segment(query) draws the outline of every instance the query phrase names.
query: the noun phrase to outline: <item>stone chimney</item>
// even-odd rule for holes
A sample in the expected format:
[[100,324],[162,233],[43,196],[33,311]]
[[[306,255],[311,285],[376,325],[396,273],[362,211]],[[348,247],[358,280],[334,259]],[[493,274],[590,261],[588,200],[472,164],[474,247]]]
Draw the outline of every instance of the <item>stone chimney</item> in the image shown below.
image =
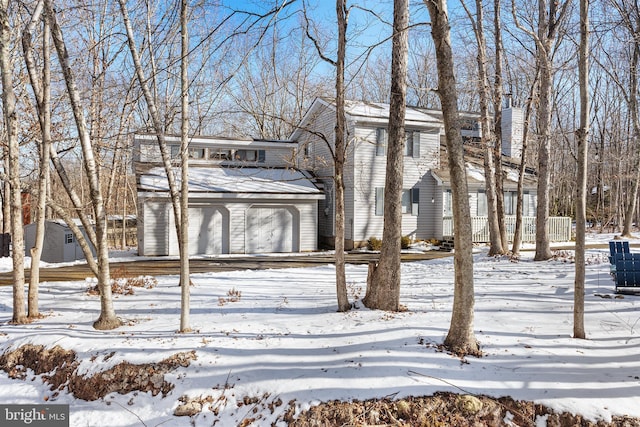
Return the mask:
[[502,150],[502,154],[509,157],[520,158],[522,153],[523,141],[524,112],[522,108],[512,106],[511,95],[507,95],[505,106],[502,111],[502,121],[501,125],[502,133],[502,139],[501,144]]

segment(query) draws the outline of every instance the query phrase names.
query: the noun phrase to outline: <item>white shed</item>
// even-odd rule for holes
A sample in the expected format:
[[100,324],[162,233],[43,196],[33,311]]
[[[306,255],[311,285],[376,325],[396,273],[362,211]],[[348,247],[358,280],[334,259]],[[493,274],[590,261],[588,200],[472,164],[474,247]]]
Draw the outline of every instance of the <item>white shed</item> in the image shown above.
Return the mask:
[[[45,223],[45,232],[43,248],[41,258],[42,261],[54,263],[61,262],[69,262],[86,258],[77,241],[75,236],[68,225],[62,220],[47,220]],[[24,226],[25,252],[25,256],[31,256],[30,249],[35,245],[36,229],[36,224],[32,223]],[[79,220],[75,220],[76,224],[84,234],[84,228]],[[95,249],[89,242],[93,255],[96,255]]]

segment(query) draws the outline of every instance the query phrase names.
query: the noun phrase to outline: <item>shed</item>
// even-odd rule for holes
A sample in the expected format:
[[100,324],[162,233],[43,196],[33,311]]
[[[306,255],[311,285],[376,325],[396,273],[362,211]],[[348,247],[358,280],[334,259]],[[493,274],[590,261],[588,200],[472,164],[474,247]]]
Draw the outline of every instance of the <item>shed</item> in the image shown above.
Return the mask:
[[[45,223],[45,234],[41,259],[43,261],[52,263],[65,262],[70,262],[86,258],[70,227],[62,220],[47,220]],[[25,252],[25,256],[31,256],[30,250],[35,244],[37,223],[32,223],[24,226]],[[85,236],[84,228],[79,220],[75,220],[75,222]],[[94,257],[96,254],[95,248],[89,243]]]

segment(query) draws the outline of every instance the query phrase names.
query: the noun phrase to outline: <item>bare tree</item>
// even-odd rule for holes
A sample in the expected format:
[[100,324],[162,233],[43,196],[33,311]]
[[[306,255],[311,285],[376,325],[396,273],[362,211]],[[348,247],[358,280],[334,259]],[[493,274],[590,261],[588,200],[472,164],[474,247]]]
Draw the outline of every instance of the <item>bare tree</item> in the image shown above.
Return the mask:
[[[182,204],[182,199],[188,199],[188,191],[181,194],[181,190],[177,183],[165,137],[165,126],[161,119],[156,102],[156,98],[153,94],[144,71],[139,52],[135,40],[133,28],[125,0],[118,0],[127,36],[128,44],[133,61],[138,82],[142,90],[156,135],[164,169],[168,180],[170,201],[172,205],[175,221],[175,226],[179,244],[179,253],[181,265],[180,285],[185,293],[190,284],[189,276],[183,276],[184,272],[188,273],[188,264],[189,260],[188,245],[183,245],[183,231],[185,227],[184,233],[188,233],[188,227],[183,225]],[[188,161],[188,152],[181,142],[181,162],[182,170],[186,169]],[[182,179],[182,185],[188,185],[188,179]]]
[[345,230],[344,193],[345,189],[344,178],[344,166],[346,159],[347,138],[346,131],[345,102],[345,88],[344,79],[347,38],[346,37],[348,25],[349,11],[345,0],[336,0],[336,9],[338,25],[338,47],[335,61],[324,54],[319,42],[316,37],[311,34],[308,16],[305,8],[304,15],[306,22],[306,35],[313,43],[320,57],[329,64],[336,68],[336,81],[335,85],[336,97],[336,122],[334,130],[334,138],[333,147],[329,146],[329,141],[325,139],[332,153],[334,170],[333,178],[335,183],[335,237],[334,241],[335,249],[336,286],[338,311],[347,311],[351,308],[348,298],[346,286],[345,261]]
[[39,265],[43,247],[45,232],[46,200],[49,186],[50,174],[51,123],[50,58],[50,31],[48,21],[44,19],[44,30],[42,36],[42,71],[41,84],[37,74],[31,38],[42,16],[43,2],[38,2],[32,18],[23,31],[22,40],[24,56],[30,79],[30,83],[36,99],[36,108],[40,126],[42,138],[41,142],[38,146],[39,150],[38,195],[37,200],[35,245],[30,249],[31,259],[28,296],[28,315],[31,319],[40,317],[38,304],[39,274]]
[[[494,161],[494,155],[495,145],[500,150],[500,141],[496,139],[491,124],[489,106],[491,93],[488,80],[486,39],[484,33],[484,8],[481,0],[476,0],[476,19],[463,0],[462,4],[471,22],[478,47],[477,59],[478,75],[478,86],[480,98],[480,108],[481,134],[484,158],[485,191],[487,202],[487,211],[490,245],[488,255],[493,256],[505,253],[500,231],[499,214],[497,204],[496,167]],[[497,162],[501,162],[501,157],[498,157]]]
[[8,145],[8,158],[9,174],[8,178],[10,190],[10,225],[12,240],[13,282],[13,312],[12,323],[21,324],[27,321],[25,306],[24,291],[25,278],[24,271],[24,239],[22,219],[22,208],[21,193],[18,131],[18,120],[16,108],[16,98],[13,88],[13,69],[11,59],[11,26],[9,16],[9,0],[0,0],[0,71],[2,83],[2,101],[5,127]]
[[180,332],[191,332],[189,317],[190,309],[190,281],[186,279],[190,276],[188,254],[189,239],[188,228],[189,221],[188,206],[189,183],[188,166],[189,122],[189,102],[188,55],[189,51],[188,28],[188,0],[182,0],[180,16],[181,40],[181,100],[182,104],[181,113],[181,190],[180,211],[181,225],[179,238],[180,242],[181,254],[186,256],[181,256],[180,268],[181,286],[181,305]]
[[494,0],[494,22],[495,60],[493,101],[494,107],[494,132],[495,144],[493,148],[495,160],[495,174],[496,216],[500,241],[503,252],[507,250],[508,244],[507,233],[505,219],[504,184],[503,186],[504,174],[502,164],[502,119],[503,85],[502,71],[503,59],[503,46],[501,16],[501,0]]
[[480,348],[473,331],[474,307],[475,300],[474,295],[472,241],[472,232],[462,137],[457,103],[456,82],[454,71],[449,22],[446,0],[424,0],[431,18],[432,36],[435,44],[438,75],[438,92],[442,107],[449,167],[451,178],[453,214],[455,231],[454,240],[455,251],[454,256],[454,301],[450,327],[444,345],[451,351],[457,354],[481,355]]
[[585,239],[587,179],[589,120],[589,89],[588,85],[589,73],[589,0],[580,0],[580,36],[579,59],[580,103],[580,127],[576,132],[578,148],[578,161],[576,211],[576,232],[574,310],[574,338],[586,339],[586,334],[584,324],[585,265]]
[[391,69],[391,84],[389,114],[387,155],[384,198],[384,213],[383,240],[378,264],[370,267],[367,282],[367,291],[362,303],[369,308],[396,311],[400,310],[401,258],[402,216],[401,203],[404,165],[403,152],[405,142],[405,123],[407,80],[409,7],[408,0],[394,0],[394,9]]
[[551,131],[551,120],[552,116],[554,63],[553,56],[555,46],[561,29],[569,10],[570,0],[560,1],[538,0],[537,31],[523,27],[520,23],[516,10],[515,0],[512,0],[512,13],[517,27],[529,35],[534,40],[536,47],[536,67],[539,71],[540,75],[537,121],[537,128],[539,137],[538,160],[538,178],[536,224],[536,248],[534,260],[539,261],[548,259],[552,257],[547,226],[549,215],[550,159]]
[[74,117],[83,155],[84,168],[89,185],[92,208],[95,220],[96,234],[96,249],[98,261],[98,287],[100,291],[101,310],[99,318],[94,323],[94,329],[112,329],[121,325],[121,321],[117,318],[113,306],[109,266],[108,239],[106,213],[99,177],[99,169],[94,150],[75,79],[69,61],[69,55],[64,40],[62,31],[58,23],[50,0],[44,0],[45,14],[51,27],[53,40],[65,81],[66,87]]

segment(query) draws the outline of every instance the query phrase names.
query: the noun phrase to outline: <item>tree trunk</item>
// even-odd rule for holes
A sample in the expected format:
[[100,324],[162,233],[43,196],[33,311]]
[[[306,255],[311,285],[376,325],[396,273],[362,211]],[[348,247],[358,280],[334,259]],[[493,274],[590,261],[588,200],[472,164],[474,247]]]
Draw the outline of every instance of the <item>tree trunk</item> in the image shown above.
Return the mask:
[[389,116],[386,173],[384,196],[384,223],[382,245],[378,266],[374,271],[362,303],[369,308],[396,311],[400,310],[401,259],[402,215],[401,202],[403,182],[403,150],[405,142],[405,122],[407,79],[409,11],[408,0],[394,0],[394,12],[392,54],[392,68]]
[[16,98],[13,89],[13,69],[11,61],[11,30],[9,18],[9,0],[0,0],[0,71],[2,83],[2,98],[5,129],[7,138],[9,175],[8,179],[10,190],[10,224],[12,244],[13,278],[13,312],[12,323],[19,324],[26,323],[27,319],[25,305],[24,286],[25,282],[24,267],[24,242],[20,177],[19,145],[18,136],[18,124],[16,108]]
[[589,0],[580,0],[580,35],[579,60],[580,106],[580,128],[577,132],[578,158],[576,212],[576,236],[574,302],[574,338],[586,339],[586,334],[584,324],[585,267],[585,238],[587,179],[589,119],[589,93],[588,80],[589,74],[588,70],[589,40],[589,20],[588,16]]
[[43,42],[43,58],[42,85],[40,85],[36,70],[31,38],[37,24],[42,17],[43,3],[39,2],[29,23],[23,33],[22,41],[25,60],[36,101],[36,108],[42,135],[42,140],[39,146],[38,202],[36,213],[36,231],[34,247],[30,248],[31,259],[28,295],[28,317],[32,319],[40,317],[38,301],[39,285],[39,267],[44,241],[45,232],[46,204],[50,178],[50,169],[49,165],[50,157],[51,135],[50,82],[50,28],[48,22],[44,19]]
[[456,81],[454,71],[446,0],[425,0],[431,19],[432,35],[435,47],[438,75],[438,92],[442,107],[452,191],[452,202],[455,234],[454,239],[455,252],[454,257],[454,302],[450,328],[444,344],[452,353],[461,354],[481,355],[478,342],[473,332],[474,306],[473,260],[472,249],[472,234],[463,145],[457,103]]
[[189,231],[188,196],[189,192],[188,183],[188,172],[189,116],[189,103],[188,91],[189,87],[188,72],[188,55],[189,51],[188,30],[188,0],[182,0],[180,21],[181,31],[181,101],[182,105],[181,112],[181,171],[182,175],[181,184],[181,224],[179,237],[181,250],[180,266],[181,305],[180,332],[190,332],[190,277],[188,249],[189,245]]
[[480,113],[482,141],[484,156],[485,191],[487,206],[487,214],[490,244],[488,255],[493,256],[505,253],[500,233],[496,193],[496,176],[494,158],[494,145],[498,143],[491,128],[489,108],[490,92],[487,72],[486,41],[484,34],[484,12],[481,0],[476,0],[476,16],[475,20],[464,2],[461,2],[472,24],[478,46],[477,62],[478,70],[478,85],[480,101]]
[[508,248],[508,240],[505,219],[504,188],[504,176],[502,164],[502,112],[503,92],[502,83],[503,47],[501,25],[500,0],[494,0],[494,27],[495,49],[495,69],[494,92],[493,96],[494,102],[494,133],[495,143],[494,147],[495,165],[495,186],[497,218],[500,239],[503,252]]
[[346,129],[345,106],[345,88],[344,81],[346,46],[346,34],[348,22],[348,10],[346,6],[346,0],[336,0],[336,10],[338,22],[338,47],[336,65],[336,112],[334,165],[335,187],[335,252],[336,288],[338,311],[343,312],[350,310],[346,285],[345,260],[345,235],[344,176],[345,149],[346,145],[345,136]]
[[525,108],[525,112],[523,132],[523,138],[519,169],[517,189],[516,220],[514,230],[514,234],[512,250],[512,255],[515,259],[519,257],[519,252],[522,240],[523,199],[524,187],[524,179],[526,168],[526,155],[528,142],[529,126],[532,109],[533,99],[532,99],[536,89],[538,80],[537,78],[538,74],[536,72],[536,77],[531,87],[530,95]]
[[95,156],[80,99],[80,95],[69,62],[69,57],[60,27],[57,22],[55,13],[50,0],[44,0],[46,15],[52,30],[52,36],[65,81],[71,105],[82,150],[84,168],[89,185],[91,203],[95,220],[96,236],[96,246],[98,270],[98,286],[100,290],[100,299],[101,305],[99,318],[93,324],[94,328],[102,330],[113,329],[121,325],[121,321],[117,318],[113,305],[109,265],[108,240],[106,212],[100,186],[98,165]]

